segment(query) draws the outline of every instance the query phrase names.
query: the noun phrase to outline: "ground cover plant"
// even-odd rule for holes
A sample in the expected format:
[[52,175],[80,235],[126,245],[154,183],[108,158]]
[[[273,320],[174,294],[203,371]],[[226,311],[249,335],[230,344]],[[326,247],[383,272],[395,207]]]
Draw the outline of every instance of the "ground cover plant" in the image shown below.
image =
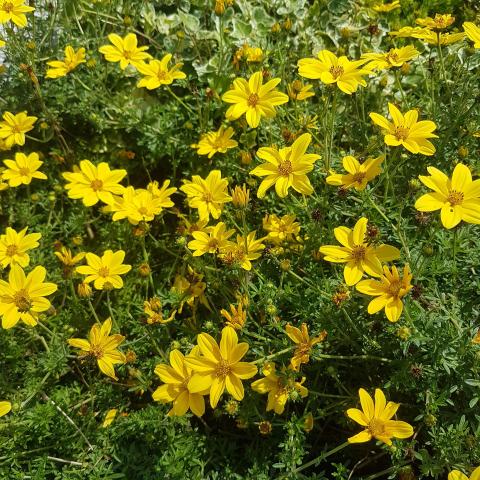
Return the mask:
[[126,0],[0,0],[0,417],[0,477],[6,479],[364,479],[480,479],[480,324],[478,299],[480,263],[480,6],[476,0],[253,0]]

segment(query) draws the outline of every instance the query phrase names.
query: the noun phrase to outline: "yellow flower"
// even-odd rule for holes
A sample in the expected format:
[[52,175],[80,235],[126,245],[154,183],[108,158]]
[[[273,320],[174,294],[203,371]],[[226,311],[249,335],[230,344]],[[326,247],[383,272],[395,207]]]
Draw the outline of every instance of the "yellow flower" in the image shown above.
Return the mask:
[[79,65],[86,62],[85,57],[85,48],[79,48],[77,52],[69,45],[65,49],[65,57],[63,61],[57,60],[47,62],[47,65],[51,67],[46,71],[46,77],[52,79],[59,78],[65,76],[72,71]]
[[263,59],[263,52],[261,48],[257,47],[247,47],[245,55],[246,55],[246,59],[248,63],[257,63],[262,61]]
[[123,287],[123,282],[121,275],[125,274],[131,270],[131,266],[123,263],[125,257],[125,253],[122,249],[115,252],[111,250],[106,250],[101,258],[93,253],[86,253],[86,260],[88,265],[80,266],[76,268],[76,272],[87,276],[84,281],[86,283],[94,282],[95,289],[99,290],[115,288],[118,289]]
[[287,214],[279,218],[276,214],[266,214],[262,221],[264,231],[269,232],[266,238],[276,245],[278,245],[284,242],[290,242],[294,241],[296,236],[300,233],[300,224],[296,220],[295,215]]
[[474,48],[476,49],[480,49],[480,27],[476,26],[474,23],[470,22],[465,22],[463,25],[464,30],[466,35],[470,40],[474,42]]
[[342,186],[345,188],[354,188],[358,191],[363,191],[366,187],[368,183],[382,172],[380,166],[384,159],[384,157],[380,156],[376,158],[369,158],[361,164],[359,162],[354,156],[347,156],[343,158],[343,166],[347,173],[348,174],[331,174],[326,179],[327,184],[337,186]]
[[406,38],[410,37],[415,38],[422,38],[422,34],[423,35],[429,30],[421,27],[414,27],[406,26],[397,31],[393,31],[389,32],[389,35],[392,36],[400,38]]
[[471,473],[470,477],[468,477],[460,471],[456,470],[451,471],[448,476],[448,480],[480,480],[480,466],[479,466]]
[[275,117],[276,113],[275,106],[281,105],[288,102],[288,96],[274,89],[281,82],[281,78],[274,78],[263,85],[263,77],[262,72],[256,72],[249,78],[248,82],[242,78],[235,79],[233,83],[233,89],[226,92],[222,97],[223,102],[234,104],[228,108],[226,115],[227,119],[231,120],[235,120],[245,114],[248,125],[252,128],[257,128],[262,117],[270,118]]
[[285,405],[289,398],[299,396],[304,399],[308,394],[308,389],[302,385],[305,380],[304,376],[300,382],[296,382],[294,377],[288,375],[284,372],[277,374],[275,365],[272,361],[265,364],[262,371],[264,378],[254,381],[251,385],[252,390],[262,394],[268,393],[268,397],[266,411],[274,410],[275,413],[281,415],[284,411]]
[[15,114],[7,111],[3,115],[3,121],[0,122],[0,139],[3,139],[6,148],[8,149],[15,145],[23,146],[25,143],[25,134],[33,129],[33,125],[38,118],[34,116],[28,116],[26,111]]
[[17,187],[22,184],[29,185],[33,178],[40,179],[47,179],[47,176],[43,173],[38,171],[43,162],[39,160],[38,154],[34,152],[27,156],[20,152],[15,153],[15,160],[8,159],[3,161],[7,169],[2,172],[2,180],[7,181],[10,187]]
[[10,21],[19,27],[23,28],[27,26],[27,19],[25,13],[29,13],[35,10],[35,8],[25,5],[25,0],[0,0],[0,24],[6,23]]
[[16,232],[12,227],[6,227],[6,233],[0,236],[0,265],[4,268],[17,264],[25,268],[29,263],[30,259],[27,251],[39,246],[38,240],[42,237],[40,233],[36,233],[26,234],[28,226],[19,232]]
[[289,147],[285,147],[280,149],[267,147],[260,148],[257,152],[257,156],[267,162],[257,167],[249,173],[260,177],[267,176],[261,183],[257,193],[257,198],[263,198],[267,190],[274,184],[276,192],[281,198],[287,197],[289,187],[302,194],[309,195],[313,193],[313,188],[306,174],[313,170],[315,162],[322,157],[319,155],[305,153],[311,141],[311,134],[305,133],[296,139],[294,143]]
[[159,298],[154,297],[149,300],[144,301],[144,312],[147,316],[147,323],[151,325],[159,323],[164,324],[168,323],[173,320],[176,314],[176,310],[173,311],[168,318],[164,317],[162,309],[162,304]]
[[257,367],[252,364],[240,361],[248,351],[249,345],[245,343],[238,343],[238,338],[235,329],[227,325],[222,331],[222,335],[219,346],[212,336],[206,333],[199,334],[197,340],[202,356],[191,356],[185,358],[185,364],[195,372],[188,382],[188,388],[191,393],[210,392],[210,404],[212,408],[216,407],[220,398],[226,389],[236,400],[242,400],[244,396],[244,389],[241,380],[253,377],[257,372]]
[[57,285],[50,283],[44,283],[46,273],[46,269],[42,266],[38,266],[26,276],[22,268],[18,265],[12,265],[8,278],[8,282],[0,279],[0,314],[2,317],[2,328],[7,329],[14,327],[20,319],[29,326],[36,326],[39,313],[47,311],[51,305],[49,301],[45,297],[51,294],[57,290]]
[[204,180],[198,175],[192,175],[192,181],[184,180],[184,184],[180,189],[188,196],[188,205],[192,208],[198,209],[200,219],[209,219],[210,215],[215,219],[219,218],[223,208],[223,204],[231,201],[231,197],[227,193],[228,180],[221,177],[221,172],[218,170],[212,170]]
[[290,364],[293,370],[298,371],[301,364],[307,364],[310,359],[310,352],[313,346],[323,341],[327,335],[327,331],[322,331],[319,336],[310,338],[307,325],[303,322],[300,329],[289,324],[286,327],[286,332],[289,338],[297,345],[293,356],[291,359]]
[[0,417],[4,416],[5,415],[11,411],[12,406],[10,402],[6,401],[1,401],[0,404]]
[[312,90],[314,85],[308,84],[305,85],[301,80],[295,80],[287,85],[287,91],[289,96],[292,100],[301,101],[311,97],[315,96],[315,94]]
[[180,275],[176,275],[172,289],[172,291],[181,295],[183,295],[177,312],[182,313],[183,307],[186,302],[191,308],[197,299],[210,310],[210,307],[204,293],[206,288],[206,284],[203,280],[203,274],[198,274],[189,264],[186,276]]
[[97,166],[88,160],[82,160],[80,163],[80,168],[74,167],[74,172],[65,172],[61,175],[69,182],[64,186],[68,192],[68,196],[73,199],[82,199],[84,206],[92,206],[101,201],[107,204],[111,204],[115,201],[113,195],[122,195],[125,188],[118,183],[125,177],[127,173],[125,169],[111,170],[107,162],[100,162]]
[[383,274],[379,280],[370,279],[361,281],[356,285],[356,289],[360,292],[375,297],[368,305],[368,314],[375,314],[384,308],[387,319],[391,322],[396,322],[400,317],[403,310],[403,304],[401,299],[407,295],[412,288],[411,280],[412,276],[408,265],[405,265],[402,279],[396,267],[392,266],[391,270],[386,266],[383,267]]
[[127,218],[131,224],[136,225],[140,222],[150,222],[166,208],[174,206],[169,196],[178,190],[175,188],[167,188],[170,180],[166,180],[161,190],[156,187],[156,197],[151,191],[143,189],[136,189],[130,186],[125,189],[122,197],[117,197],[112,205],[106,208],[114,212],[112,220],[116,221]]
[[409,151],[415,154],[419,153],[428,156],[433,155],[436,150],[433,144],[426,139],[439,137],[432,132],[436,129],[436,124],[430,120],[417,122],[418,118],[418,110],[409,110],[404,116],[392,103],[388,103],[389,110],[393,123],[388,121],[385,117],[373,112],[369,115],[373,122],[381,127],[383,131],[385,144],[392,146],[397,146],[402,145]]
[[190,380],[194,373],[191,366],[187,363],[189,358],[199,358],[199,347],[195,346],[186,358],[179,350],[172,350],[169,357],[170,365],[158,364],[155,369],[155,373],[161,380],[164,384],[156,389],[152,396],[153,400],[165,403],[173,402],[173,406],[168,413],[169,416],[182,416],[186,414],[189,409],[197,416],[200,417],[205,413],[205,404],[203,396],[209,393],[208,387],[203,390],[193,392],[190,387]]
[[140,73],[145,76],[137,83],[137,87],[140,88],[144,87],[150,90],[156,89],[163,85],[167,85],[172,84],[175,79],[182,79],[186,78],[186,74],[179,69],[183,66],[183,63],[177,63],[169,70],[168,64],[172,58],[172,54],[167,54],[160,60],[153,59],[147,64],[143,62],[135,65]]
[[403,47],[390,49],[388,53],[365,53],[361,57],[369,62],[365,68],[382,70],[383,69],[389,69],[395,67],[400,67],[410,60],[415,58],[421,53],[410,45]]
[[107,45],[100,47],[99,52],[103,54],[108,62],[120,62],[120,66],[123,71],[129,64],[136,68],[143,65],[145,60],[152,58],[151,55],[145,51],[148,50],[148,46],[137,47],[137,36],[133,33],[129,33],[123,38],[116,34],[110,34],[108,38],[112,45]]
[[104,374],[115,380],[119,379],[115,376],[114,364],[122,364],[126,362],[125,355],[116,348],[124,341],[125,337],[119,334],[111,335],[112,322],[109,317],[103,324],[94,324],[91,329],[89,335],[88,340],[76,338],[68,339],[68,344],[73,347],[81,349],[80,356],[90,356],[95,358],[100,369]]
[[116,409],[109,409],[107,413],[103,422],[102,427],[105,428],[111,425],[117,414],[118,410]]
[[432,45],[441,45],[439,46],[449,45],[455,43],[464,39],[466,35],[464,32],[456,33],[446,33],[444,34],[426,29],[422,30],[424,31],[417,34],[413,34],[414,38],[418,38],[423,40]]
[[226,324],[232,327],[237,330],[241,330],[244,326],[246,321],[247,314],[246,310],[243,309],[244,305],[242,300],[240,300],[237,307],[231,304],[229,306],[230,312],[224,309],[220,309],[220,314],[227,320]]
[[212,131],[202,135],[198,143],[190,145],[197,150],[198,155],[208,155],[208,158],[212,158],[215,153],[226,153],[228,149],[234,148],[238,146],[237,141],[230,139],[234,133],[233,127],[224,128],[222,125],[217,132]]
[[237,264],[245,270],[250,271],[252,267],[251,261],[259,258],[264,250],[265,246],[262,242],[265,238],[255,239],[256,231],[251,232],[246,237],[237,234],[237,241],[230,246],[226,247],[224,252],[220,256],[225,263],[230,264]]
[[226,226],[224,222],[220,222],[214,226],[206,227],[204,231],[198,231],[191,233],[194,239],[188,243],[188,248],[193,250],[193,256],[200,256],[206,253],[217,254],[222,252],[227,248],[231,246],[232,242],[228,240],[235,232],[235,229],[226,230]]
[[55,251],[54,253],[64,266],[68,267],[72,267],[84,259],[85,255],[85,252],[81,252],[72,257],[71,249],[62,246],[59,251]]
[[455,21],[455,17],[450,14],[440,14],[436,13],[434,18],[429,17],[416,19],[416,23],[421,26],[430,29],[438,29],[436,30],[444,29],[448,27]]
[[337,240],[342,246],[327,245],[320,247],[320,253],[325,255],[324,260],[336,263],[346,263],[344,270],[344,278],[347,285],[352,286],[360,281],[364,273],[375,277],[379,277],[383,274],[382,262],[386,262],[400,258],[400,251],[396,248],[392,246],[384,244],[377,246],[373,246],[369,244],[366,237],[368,219],[362,216],[356,223],[353,229],[345,227],[338,227],[334,229],[334,235]]
[[235,207],[242,208],[246,208],[249,202],[250,198],[250,191],[244,183],[241,187],[237,185],[231,193],[232,198],[232,202]]
[[390,12],[396,9],[401,7],[400,2],[400,0],[394,0],[394,1],[390,3],[380,4],[374,5],[373,8],[376,12]]
[[350,95],[357,91],[359,85],[366,86],[366,81],[361,77],[371,73],[369,69],[360,67],[365,63],[364,59],[355,61],[351,61],[345,56],[338,57],[328,50],[323,50],[318,53],[318,59],[312,58],[306,58],[298,60],[299,75],[305,78],[314,79],[319,79],[326,84],[332,84],[336,83],[339,89],[343,92]]
[[415,204],[415,208],[420,211],[425,212],[441,210],[441,220],[444,227],[450,229],[459,224],[462,220],[468,223],[480,224],[480,179],[473,181],[471,173],[469,168],[460,163],[455,167],[451,180],[442,172],[434,167],[426,167],[430,176],[418,176],[422,183],[435,192],[425,194],[418,199]]
[[411,437],[413,434],[413,427],[408,423],[401,421],[391,420],[400,406],[401,405],[393,402],[386,402],[385,394],[379,389],[375,389],[375,403],[369,394],[363,388],[359,388],[359,393],[362,410],[351,408],[346,411],[347,415],[356,422],[365,427],[365,430],[352,437],[348,438],[348,443],[360,443],[367,442],[374,438],[389,445],[392,444],[391,438],[398,438],[402,439]]

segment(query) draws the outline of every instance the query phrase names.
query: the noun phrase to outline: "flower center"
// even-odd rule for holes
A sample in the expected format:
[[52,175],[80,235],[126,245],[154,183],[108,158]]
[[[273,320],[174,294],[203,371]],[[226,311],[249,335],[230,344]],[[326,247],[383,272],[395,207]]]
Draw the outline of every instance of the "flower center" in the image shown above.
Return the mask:
[[12,244],[13,245],[8,245],[6,249],[6,256],[8,257],[12,257],[17,254],[18,250],[18,248],[16,245]]
[[401,282],[396,280],[395,280],[391,282],[387,289],[387,294],[395,298],[398,298],[401,287]]
[[363,245],[355,245],[352,250],[351,255],[352,259],[356,262],[359,262],[364,260],[365,259],[366,251],[366,247]]
[[167,77],[167,72],[163,71],[159,71],[157,74],[158,79],[161,80],[165,80]]
[[334,79],[338,79],[344,72],[344,68],[341,66],[331,66],[329,70]]
[[109,268],[105,266],[102,266],[98,271],[98,275],[105,278],[109,276]]
[[353,175],[352,180],[355,183],[361,184],[365,178],[366,177],[366,173],[364,172],[358,172]]
[[254,93],[252,93],[248,98],[247,103],[249,106],[254,107],[256,106],[259,100],[259,98],[258,94]]
[[461,204],[463,204],[462,203],[464,199],[464,193],[462,192],[458,192],[454,190],[451,190],[447,198],[447,200],[450,204],[451,206],[455,206]]
[[22,176],[29,176],[30,172],[30,170],[26,167],[23,167],[19,168],[19,174]]
[[372,419],[369,423],[367,429],[368,429],[372,436],[376,437],[381,436],[385,436],[386,432],[385,426],[384,422],[376,420],[377,419]]
[[398,61],[398,53],[392,50],[387,54],[387,61],[390,63],[397,63]]
[[102,358],[104,355],[104,351],[102,347],[98,345],[91,345],[90,350],[91,355],[98,359]]
[[9,13],[13,12],[14,8],[14,4],[10,2],[6,2],[2,5],[2,9],[7,13]]
[[210,250],[217,250],[219,246],[219,243],[217,239],[213,238],[212,240],[211,238],[207,244],[207,248]]
[[142,215],[147,215],[148,213],[148,209],[144,206],[138,208],[138,212]]
[[103,186],[103,182],[99,179],[96,179],[92,181],[90,185],[93,191],[97,191],[101,190]]
[[13,301],[17,308],[20,313],[25,313],[29,311],[32,305],[32,302],[30,298],[26,289],[22,289],[15,293],[13,297]]
[[283,176],[287,176],[292,173],[292,164],[289,160],[285,160],[287,161],[281,162],[278,166],[278,170],[279,174]]
[[408,138],[409,132],[409,128],[407,128],[403,126],[396,126],[394,136],[399,140],[404,140]]
[[211,203],[213,200],[213,196],[211,192],[205,192],[203,195],[203,201],[207,203]]
[[225,378],[231,371],[231,367],[229,363],[225,360],[222,359],[217,365],[216,368],[215,373],[216,377],[221,377]]

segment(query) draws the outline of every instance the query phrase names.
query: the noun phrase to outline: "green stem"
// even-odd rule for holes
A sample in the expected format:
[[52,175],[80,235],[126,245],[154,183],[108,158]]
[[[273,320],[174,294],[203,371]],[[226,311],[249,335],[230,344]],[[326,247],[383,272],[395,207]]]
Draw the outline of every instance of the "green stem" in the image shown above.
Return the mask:
[[171,89],[171,88],[167,86],[166,89],[172,96],[191,114],[195,116],[196,116],[196,114],[189,106],[184,103],[182,99],[177,96]]
[[322,461],[332,455],[336,453],[349,445],[348,441],[334,448],[333,449],[323,453],[314,459],[310,461],[295,469],[292,473],[297,473],[306,469],[310,467],[310,466],[317,465]]

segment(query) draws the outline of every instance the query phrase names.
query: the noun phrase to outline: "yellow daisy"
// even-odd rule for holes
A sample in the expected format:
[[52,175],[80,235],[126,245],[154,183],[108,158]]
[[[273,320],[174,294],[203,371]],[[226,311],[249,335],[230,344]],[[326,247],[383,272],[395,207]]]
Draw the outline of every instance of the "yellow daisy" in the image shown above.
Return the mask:
[[390,49],[388,53],[365,53],[360,57],[368,61],[366,68],[382,70],[385,69],[390,69],[394,67],[400,67],[410,60],[416,58],[421,53],[412,46],[410,45],[403,47]]
[[26,234],[28,227],[26,227],[18,233],[11,227],[6,227],[6,233],[0,236],[0,265],[4,268],[17,264],[23,267],[28,266],[30,259],[27,251],[39,246],[38,240],[42,237],[40,233],[36,233]]
[[325,340],[327,333],[326,331],[322,331],[318,336],[310,338],[307,325],[303,322],[300,329],[289,324],[288,323],[285,329],[288,336],[296,345],[296,348],[293,357],[291,358],[290,365],[293,370],[298,371],[301,364],[307,364],[310,359],[310,353],[313,346]]
[[143,65],[146,60],[151,58],[151,55],[145,51],[148,50],[148,46],[137,47],[137,36],[133,33],[129,33],[123,38],[116,34],[110,34],[108,38],[112,45],[106,45],[99,48],[99,52],[103,54],[108,62],[120,62],[120,66],[123,71],[129,64],[136,68]]
[[198,231],[191,233],[194,239],[188,243],[188,248],[193,250],[193,256],[200,256],[206,253],[217,254],[222,252],[233,244],[228,239],[235,233],[234,229],[227,230],[225,223],[221,222],[214,226],[206,227],[204,231]]
[[25,143],[25,134],[33,129],[33,126],[37,119],[35,116],[28,116],[26,111],[15,114],[7,111],[3,115],[3,121],[0,121],[0,137],[4,142],[6,148],[10,148],[14,145],[18,145],[23,146]]
[[192,144],[191,147],[197,149],[198,155],[208,155],[208,158],[212,158],[217,153],[226,153],[228,149],[234,148],[238,146],[238,142],[230,138],[234,135],[234,131],[232,127],[225,128],[224,126],[221,126],[218,131],[213,131],[203,134],[197,144]]
[[185,73],[179,70],[184,65],[181,63],[177,63],[171,68],[167,67],[172,57],[172,54],[167,54],[160,60],[152,59],[148,64],[144,63],[140,63],[136,65],[138,70],[144,77],[137,83],[137,87],[140,88],[144,87],[150,90],[156,89],[163,85],[167,85],[172,84],[174,80],[187,78],[186,77]]
[[229,107],[226,113],[227,120],[235,120],[245,114],[248,125],[252,128],[257,128],[262,117],[271,118],[276,115],[275,107],[284,104],[288,102],[288,96],[274,89],[281,82],[281,78],[274,78],[263,85],[263,76],[262,72],[257,72],[252,74],[248,81],[242,78],[235,79],[233,83],[233,89],[228,91],[222,96],[222,100],[233,105]]
[[59,78],[65,76],[72,71],[79,65],[86,62],[85,57],[85,48],[80,48],[76,52],[69,44],[65,49],[65,56],[64,60],[56,60],[47,62],[47,65],[52,68],[49,68],[46,73],[46,78],[54,79]]
[[246,237],[238,234],[236,242],[224,248],[224,253],[220,254],[220,257],[224,263],[231,265],[238,265],[245,270],[250,271],[252,267],[251,261],[255,260],[261,257],[262,253],[266,246],[262,242],[264,238],[255,239],[256,231],[248,233]]
[[439,137],[432,132],[436,129],[436,124],[430,120],[417,122],[418,118],[418,110],[410,110],[403,115],[394,104],[388,102],[388,107],[393,123],[388,121],[385,117],[373,112],[369,115],[373,122],[381,127],[383,131],[385,144],[392,146],[397,146],[402,145],[409,151],[415,154],[419,153],[428,156],[433,155],[436,150],[433,144],[426,139]]
[[39,155],[34,152],[27,156],[19,151],[15,155],[15,160],[8,159],[3,161],[7,169],[2,172],[2,180],[7,181],[10,187],[16,187],[23,184],[25,185],[29,185],[33,178],[40,179],[47,179],[47,176],[43,173],[38,171],[43,162],[39,160]]
[[257,156],[267,162],[256,167],[250,174],[261,177],[266,177],[261,183],[257,193],[257,198],[263,198],[267,190],[274,184],[276,192],[281,198],[287,197],[289,187],[302,194],[309,195],[313,193],[313,188],[306,174],[313,170],[315,162],[322,157],[319,155],[306,153],[308,147],[311,141],[311,134],[305,133],[296,139],[294,143],[290,146],[277,150],[277,148],[263,147],[257,151]]
[[474,23],[470,22],[465,22],[463,25],[464,30],[467,37],[473,42],[474,42],[474,48],[476,49],[480,49],[480,27],[476,26]]
[[326,179],[327,184],[337,186],[341,186],[345,188],[354,188],[358,191],[363,191],[366,187],[368,182],[370,181],[380,174],[382,170],[381,170],[380,166],[385,157],[381,156],[376,158],[369,158],[361,164],[359,162],[354,156],[347,156],[343,158],[343,166],[347,173],[345,174],[331,174]]
[[36,8],[25,5],[25,0],[0,0],[0,24],[11,22],[18,26],[18,27],[23,28],[27,26],[27,19],[25,13],[33,12]]

